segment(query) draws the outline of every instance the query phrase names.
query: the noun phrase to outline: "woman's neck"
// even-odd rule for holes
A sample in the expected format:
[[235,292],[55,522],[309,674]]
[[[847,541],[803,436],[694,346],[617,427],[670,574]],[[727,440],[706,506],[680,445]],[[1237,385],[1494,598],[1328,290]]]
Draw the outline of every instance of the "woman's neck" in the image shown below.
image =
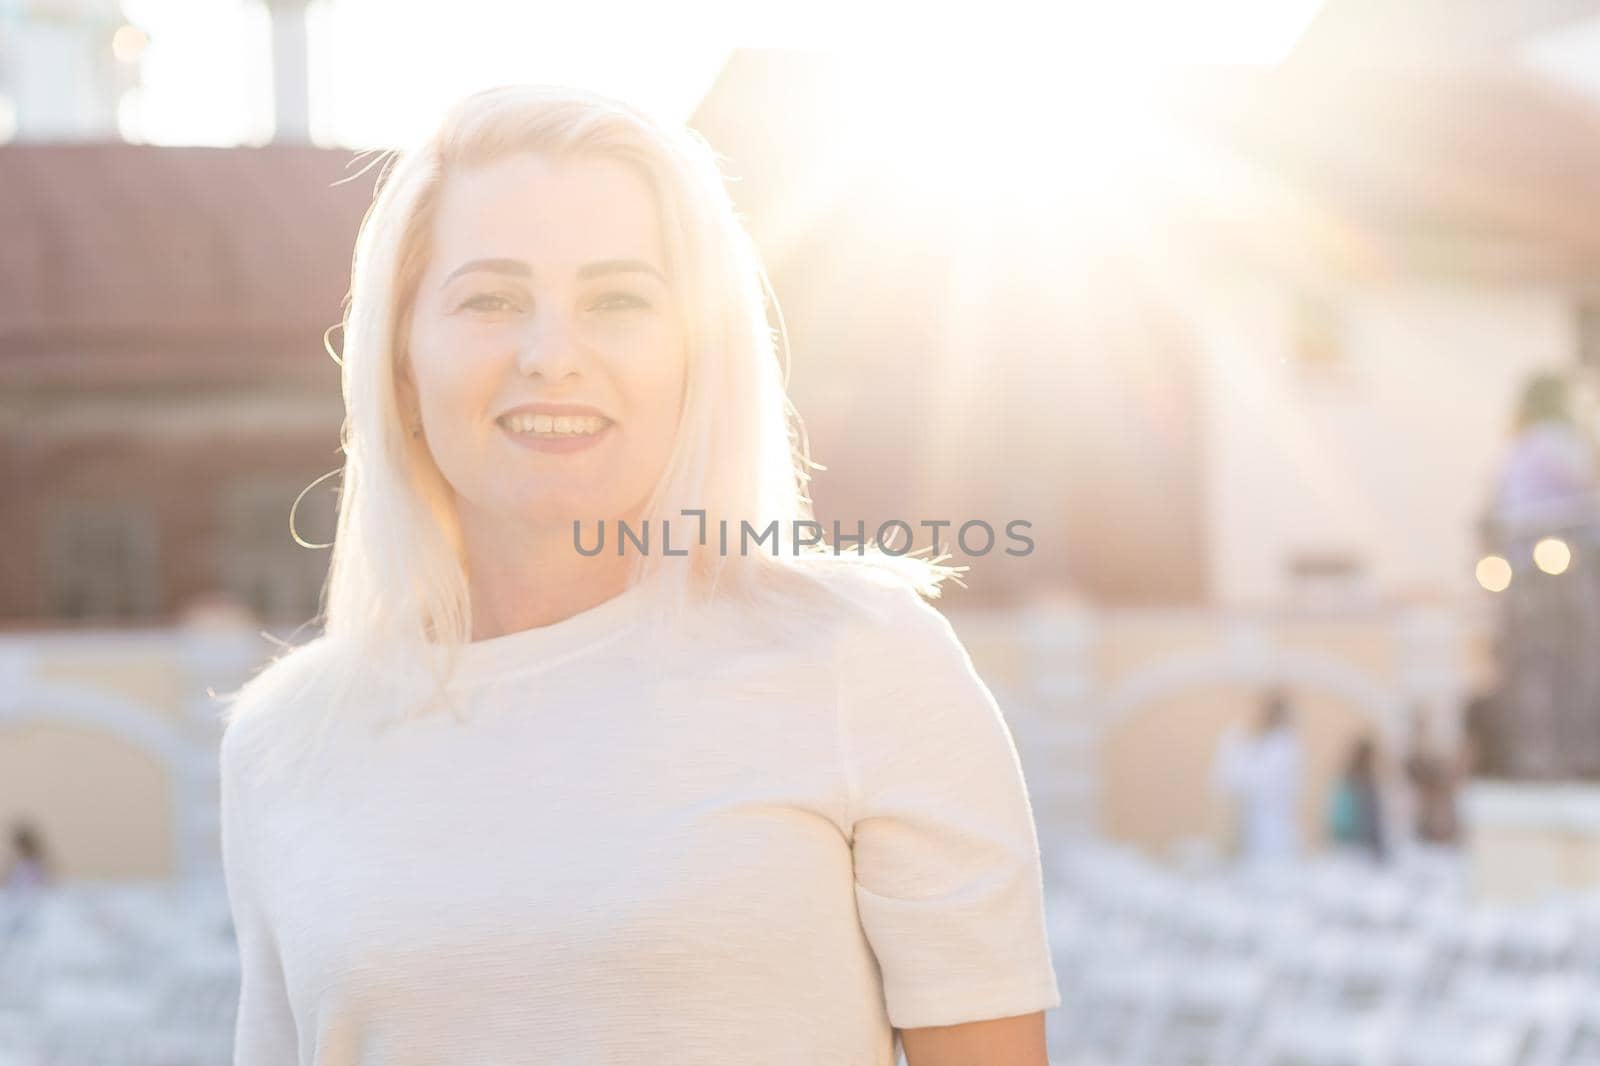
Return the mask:
[[574,545],[570,523],[537,525],[463,520],[462,531],[471,600],[471,640],[478,641],[559,622],[614,598],[627,589],[631,560],[611,548],[591,556],[582,555]]

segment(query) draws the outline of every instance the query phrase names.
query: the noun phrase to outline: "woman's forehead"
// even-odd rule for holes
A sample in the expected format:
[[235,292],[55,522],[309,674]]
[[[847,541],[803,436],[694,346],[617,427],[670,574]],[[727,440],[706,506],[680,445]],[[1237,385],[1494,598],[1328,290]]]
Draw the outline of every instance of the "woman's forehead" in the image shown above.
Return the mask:
[[548,269],[568,269],[594,260],[642,259],[664,269],[659,218],[651,192],[642,178],[626,165],[606,159],[585,157],[556,159],[545,156],[523,154],[451,175],[444,185],[435,226],[435,250],[447,271],[451,257],[499,256],[517,258]]

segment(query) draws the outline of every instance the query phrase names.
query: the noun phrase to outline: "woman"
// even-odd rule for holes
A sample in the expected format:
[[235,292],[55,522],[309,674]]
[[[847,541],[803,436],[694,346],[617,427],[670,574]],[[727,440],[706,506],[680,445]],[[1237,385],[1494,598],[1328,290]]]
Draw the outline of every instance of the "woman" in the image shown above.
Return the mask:
[[1378,771],[1376,744],[1370,737],[1362,737],[1352,748],[1343,771],[1335,784],[1329,800],[1328,825],[1330,835],[1336,845],[1380,862],[1386,858],[1388,851],[1385,829],[1385,818]]
[[1595,461],[1593,445],[1573,415],[1567,379],[1559,373],[1545,372],[1532,375],[1525,384],[1513,424],[1513,439],[1499,472],[1495,488],[1493,515],[1509,536],[1531,538],[1562,532],[1594,519]]
[[[624,105],[578,91],[522,86],[479,92],[452,108],[432,137],[386,172],[357,242],[343,353],[346,464],[321,636],[280,656],[235,695],[222,750],[224,858],[243,966],[235,1064],[638,1063],[892,1064],[902,1045],[910,1066],[976,1061],[1045,1065],[1043,1011],[1060,1003],[1046,940],[1037,841],[1015,750],[1000,712],[944,618],[927,603],[949,568],[859,547],[793,554],[809,538],[804,439],[792,423],[764,303],[763,275],[708,148],[687,131],[663,129]],[[651,550],[616,551],[617,520],[648,536]],[[762,533],[775,521],[780,537],[740,551],[741,522]]]

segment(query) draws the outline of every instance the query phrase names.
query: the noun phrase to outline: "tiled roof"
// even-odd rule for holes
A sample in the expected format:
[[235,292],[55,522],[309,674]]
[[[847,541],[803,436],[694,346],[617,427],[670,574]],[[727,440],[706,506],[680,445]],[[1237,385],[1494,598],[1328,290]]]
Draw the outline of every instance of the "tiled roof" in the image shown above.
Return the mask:
[[348,286],[354,240],[381,167],[371,155],[299,145],[234,148],[166,147],[109,143],[15,144],[0,149],[0,358],[56,344],[100,340],[119,344],[154,337],[206,339],[317,335],[339,320]]

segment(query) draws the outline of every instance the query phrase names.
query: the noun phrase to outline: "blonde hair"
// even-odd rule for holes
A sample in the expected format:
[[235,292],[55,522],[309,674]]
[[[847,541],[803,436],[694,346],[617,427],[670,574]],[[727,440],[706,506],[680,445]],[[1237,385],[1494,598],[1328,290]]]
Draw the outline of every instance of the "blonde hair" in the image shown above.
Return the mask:
[[[840,567],[871,566],[933,598],[959,569],[911,554],[891,554],[875,543],[836,551],[825,542],[794,552],[794,523],[811,521],[809,444],[786,393],[788,347],[770,284],[724,185],[715,152],[691,129],[666,127],[626,104],[584,90],[542,85],[508,85],[473,93],[455,104],[420,146],[389,154],[358,235],[343,325],[342,388],[347,413],[340,438],[345,456],[337,529],[322,604],[323,631],[314,654],[292,646],[239,691],[228,714],[230,727],[252,704],[286,699],[307,684],[323,687],[317,703],[330,719],[349,694],[394,680],[393,697],[414,699],[414,665],[440,646],[451,654],[470,638],[469,584],[450,489],[426,447],[407,430],[396,384],[416,288],[429,259],[432,226],[442,190],[450,175],[524,152],[604,158],[630,165],[648,182],[660,213],[668,270],[682,301],[688,351],[685,400],[675,446],[646,511],[647,526],[684,523],[683,511],[703,511],[708,530],[725,521],[732,536],[746,520],[758,532],[776,521],[780,540],[774,554],[718,552],[714,533],[683,557],[636,552],[630,580],[660,579],[669,614],[721,592],[755,602],[792,604],[832,585],[817,579]],[[303,684],[257,681],[304,658]],[[417,710],[438,706],[450,661],[434,672],[434,696]],[[769,298],[779,327],[768,325]]]

